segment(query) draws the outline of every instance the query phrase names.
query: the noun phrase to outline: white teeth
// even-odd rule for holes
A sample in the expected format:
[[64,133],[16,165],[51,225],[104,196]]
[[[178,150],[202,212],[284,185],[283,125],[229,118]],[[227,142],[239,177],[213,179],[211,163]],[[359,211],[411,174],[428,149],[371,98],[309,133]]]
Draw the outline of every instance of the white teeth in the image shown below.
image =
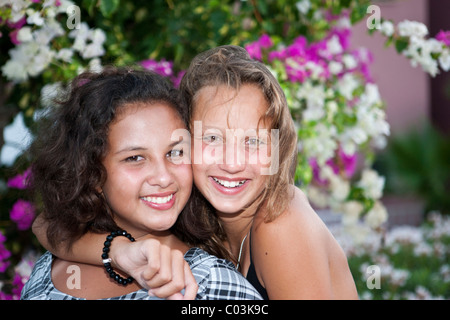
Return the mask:
[[233,188],[242,186],[247,180],[237,181],[233,181],[221,180],[214,177],[213,176],[214,181],[215,181],[219,184],[225,187],[229,188]]
[[170,195],[165,197],[142,197],[143,200],[154,203],[159,204],[163,204],[168,202],[173,198],[173,194]]

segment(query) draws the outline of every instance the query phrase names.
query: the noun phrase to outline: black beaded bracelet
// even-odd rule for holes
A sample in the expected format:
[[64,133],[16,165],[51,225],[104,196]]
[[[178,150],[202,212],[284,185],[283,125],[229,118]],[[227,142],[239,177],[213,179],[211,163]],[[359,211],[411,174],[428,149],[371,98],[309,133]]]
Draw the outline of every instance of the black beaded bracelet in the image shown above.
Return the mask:
[[124,230],[120,230],[118,231],[113,231],[106,237],[106,241],[104,242],[104,246],[102,255],[101,255],[104,266],[107,272],[111,278],[120,284],[125,286],[126,285],[132,283],[134,279],[131,276],[127,278],[122,277],[114,271],[111,265],[111,258],[109,258],[109,253],[111,244],[113,239],[117,236],[123,236],[127,238],[132,242],[136,241],[131,235]]

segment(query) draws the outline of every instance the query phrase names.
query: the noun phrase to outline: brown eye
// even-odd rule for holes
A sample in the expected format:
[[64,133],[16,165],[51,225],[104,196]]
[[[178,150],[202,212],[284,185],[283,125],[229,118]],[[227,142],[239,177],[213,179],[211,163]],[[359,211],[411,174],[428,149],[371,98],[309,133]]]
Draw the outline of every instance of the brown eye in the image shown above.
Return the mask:
[[220,136],[214,135],[205,135],[207,136],[203,136],[203,141],[208,144],[216,144],[221,143],[222,140]]
[[143,157],[138,155],[134,155],[134,156],[127,157],[127,158],[123,160],[126,162],[135,162],[140,161],[144,159]]

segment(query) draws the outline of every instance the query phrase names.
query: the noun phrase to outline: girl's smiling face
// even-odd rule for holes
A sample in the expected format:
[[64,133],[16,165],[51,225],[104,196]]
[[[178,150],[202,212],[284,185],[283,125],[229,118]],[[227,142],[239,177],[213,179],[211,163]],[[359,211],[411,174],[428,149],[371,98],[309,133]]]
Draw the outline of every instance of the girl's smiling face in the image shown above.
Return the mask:
[[108,150],[103,162],[107,172],[107,179],[102,188],[103,193],[113,213],[115,222],[135,237],[156,231],[166,231],[172,226],[189,198],[192,186],[192,171],[189,161],[183,161],[184,157],[189,157],[189,137],[171,136],[178,129],[186,127],[175,110],[166,104],[162,103],[144,104],[126,104],[109,127],[108,142]]
[[265,188],[267,176],[262,174],[270,165],[271,146],[269,137],[270,131],[267,125],[261,120],[268,108],[268,104],[261,90],[255,85],[245,84],[238,90],[223,85],[216,87],[208,86],[201,89],[196,96],[191,121],[194,140],[193,147],[193,171],[195,184],[205,197],[219,213],[232,214],[238,213],[253,203]]

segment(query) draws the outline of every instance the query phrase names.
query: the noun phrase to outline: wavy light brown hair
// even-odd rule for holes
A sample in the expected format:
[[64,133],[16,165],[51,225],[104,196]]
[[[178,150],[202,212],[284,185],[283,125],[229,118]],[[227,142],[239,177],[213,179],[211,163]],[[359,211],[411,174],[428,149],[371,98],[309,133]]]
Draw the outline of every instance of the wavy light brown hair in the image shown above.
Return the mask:
[[[262,92],[268,103],[268,108],[262,120],[268,121],[271,129],[279,129],[279,168],[277,173],[270,176],[267,180],[266,188],[254,203],[247,209],[256,212],[264,204],[265,221],[270,222],[277,218],[287,207],[291,198],[288,191],[289,185],[294,183],[294,176],[297,163],[297,135],[284,93],[276,78],[264,64],[251,58],[245,49],[238,46],[227,45],[218,47],[199,54],[193,59],[180,84],[180,90],[189,107],[191,117],[196,105],[197,95],[201,89],[207,86],[228,86],[238,92],[242,85],[251,84],[257,86]],[[217,221],[216,226],[216,234],[223,234],[223,229]],[[211,215],[210,208],[204,209]]]
[[[34,141],[29,150],[32,162],[32,175],[31,186],[42,207],[43,217],[48,222],[47,235],[49,242],[52,246],[63,245],[69,250],[75,240],[87,232],[110,232],[118,229],[111,212],[101,192],[100,188],[106,180],[107,173],[102,161],[107,152],[108,138],[108,128],[117,115],[125,105],[139,102],[148,103],[164,103],[173,108],[188,126],[188,111],[178,91],[162,77],[148,71],[137,70],[132,68],[116,68],[110,67],[99,73],[83,73],[72,81],[67,96],[54,106],[38,124],[38,131]],[[195,220],[196,216],[191,214],[188,219],[178,219],[172,231],[185,241],[195,243],[210,235],[204,228],[189,229],[195,233],[189,233],[186,223],[191,223],[198,226]]]

